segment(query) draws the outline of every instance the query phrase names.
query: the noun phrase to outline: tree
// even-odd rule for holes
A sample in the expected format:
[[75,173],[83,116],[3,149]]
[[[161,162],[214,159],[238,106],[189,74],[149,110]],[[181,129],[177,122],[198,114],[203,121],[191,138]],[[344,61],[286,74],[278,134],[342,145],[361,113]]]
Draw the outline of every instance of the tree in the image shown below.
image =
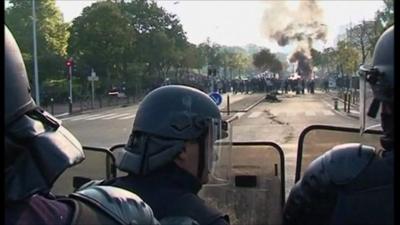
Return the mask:
[[200,69],[204,66],[205,62],[203,58],[202,57],[200,49],[195,45],[190,43],[188,43],[187,47],[184,49],[181,55],[180,64],[183,69],[188,70],[191,68]]
[[339,41],[337,44],[337,62],[340,64],[344,74],[350,75],[357,71],[359,64],[359,52],[353,47],[352,47],[350,43],[345,41]]
[[283,66],[281,62],[278,59],[274,58],[270,66],[270,71],[274,73],[278,73],[282,71],[283,70]]
[[113,83],[123,80],[129,80],[129,75],[127,72],[127,67],[129,60],[128,56],[130,50],[134,47],[136,39],[136,35],[135,31],[127,18],[123,15],[121,10],[116,3],[108,2],[97,2],[84,9],[81,15],[73,20],[73,24],[70,28],[71,35],[69,42],[68,53],[79,63],[95,69],[97,74],[100,78],[101,88],[103,91],[111,87]]
[[272,64],[275,59],[275,56],[271,53],[269,49],[264,49],[259,52],[253,55],[253,65],[261,71],[262,71],[266,70],[270,68]]
[[393,0],[383,0],[385,7],[383,10],[379,10],[376,12],[374,24],[374,35],[370,35],[372,36],[370,38],[372,47],[368,50],[372,56],[374,49],[374,47],[377,41],[383,32],[388,28],[393,25],[394,25],[394,4]]
[[232,49],[231,52],[232,57],[231,58],[229,65],[230,65],[230,69],[237,72],[238,76],[239,75],[249,68],[251,64],[251,59],[243,49]]
[[376,41],[376,34],[377,36],[376,29],[377,31],[376,22],[374,21],[363,21],[363,22],[352,27],[348,29],[347,30],[347,41],[354,47],[358,49],[361,53],[361,62],[364,63],[368,55],[373,53],[374,46]]
[[311,50],[312,65],[320,69],[317,69],[323,73],[321,74],[325,74],[325,73],[330,71],[330,69],[328,68],[333,67],[329,65],[330,63],[332,64],[334,63],[330,62],[329,58],[333,58],[335,57],[331,56],[328,55],[332,54],[333,49],[332,48],[324,49],[323,52],[321,52],[313,48]]
[[394,4],[393,0],[383,0],[385,7],[382,11],[380,10],[377,11],[375,20],[379,22],[379,24],[381,27],[380,31],[383,31],[394,24]]
[[[40,1],[36,1],[36,21],[37,53],[37,58],[39,70],[39,81],[41,84],[44,80],[53,79],[58,79],[63,76],[64,66],[64,60],[66,56],[67,41],[69,36],[69,34],[67,30],[68,24],[64,23],[62,15],[60,11],[55,4],[55,0],[42,0]],[[33,38],[32,34],[33,30],[32,26],[32,1],[20,0],[10,0],[10,6],[5,11],[5,20],[7,25],[12,32],[20,48],[27,68],[28,76],[32,76],[33,72]]]
[[155,2],[143,0],[135,0],[137,1],[121,2],[119,5],[124,15],[134,29],[137,35],[137,39],[135,47],[129,50],[130,59],[136,63],[144,65],[143,70],[138,73],[142,74],[142,80],[147,80],[145,86],[149,85],[152,86],[163,79],[173,69],[178,70],[182,63],[181,61],[184,50],[188,45],[186,35],[176,15],[168,13],[162,8],[158,6]]

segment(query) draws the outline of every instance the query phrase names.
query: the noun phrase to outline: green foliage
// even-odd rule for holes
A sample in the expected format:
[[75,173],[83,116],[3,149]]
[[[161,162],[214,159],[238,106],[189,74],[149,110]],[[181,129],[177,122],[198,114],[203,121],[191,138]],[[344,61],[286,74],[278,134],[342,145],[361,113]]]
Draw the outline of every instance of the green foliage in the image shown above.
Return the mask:
[[127,64],[129,53],[134,46],[136,39],[136,34],[128,19],[123,15],[121,10],[117,4],[108,1],[95,3],[90,6],[85,8],[80,16],[74,19],[70,29],[71,35],[69,41],[68,53],[78,64],[86,66],[86,72],[91,70],[88,68],[93,68],[102,81],[102,90],[105,91],[114,82],[125,78],[123,72],[124,64]]
[[273,53],[271,53],[269,49],[264,49],[259,52],[254,54],[253,57],[253,65],[256,67],[261,71],[269,70],[274,73],[277,73],[283,70],[283,66],[282,64]]
[[394,1],[392,0],[383,0],[383,1],[385,4],[385,8],[376,12],[376,16],[375,20],[378,21],[379,24],[381,29],[379,30],[383,31],[394,24]]
[[182,65],[182,61],[185,49],[188,45],[186,35],[179,21],[175,15],[168,13],[154,2],[150,2],[143,0],[138,0],[136,1],[131,1],[120,5],[123,12],[135,30],[138,36],[135,48],[131,49],[132,56],[138,61],[148,65],[146,69],[143,73],[156,79],[162,79],[172,67],[176,67]]
[[[118,85],[125,81],[129,93],[137,93],[143,90],[154,87],[167,77],[174,74],[177,78],[196,69],[200,73],[204,73],[208,65],[219,69],[221,78],[231,78],[254,72],[268,70],[277,74],[289,66],[282,57],[271,53],[269,49],[264,49],[255,45],[248,45],[244,48],[223,46],[209,40],[196,46],[188,42],[186,35],[177,16],[167,12],[154,1],[142,0],[120,1],[99,1],[84,9],[80,16],[74,19],[70,25],[63,22],[62,15],[55,5],[55,0],[36,1],[37,7],[37,25],[39,72],[41,79],[45,80],[44,89],[55,90],[59,89],[64,95],[67,88],[61,85],[61,80],[66,77],[65,59],[72,56],[76,65],[74,69],[74,84],[77,89],[73,91],[83,94],[88,91],[88,82],[86,78],[93,67],[100,80],[96,83],[100,87],[99,91],[103,94],[113,85]],[[338,72],[340,67],[345,73],[351,73],[355,71],[358,64],[365,61],[372,54],[374,46],[380,34],[394,22],[393,0],[384,0],[386,7],[376,13],[375,21],[365,21],[350,28],[347,32],[346,40],[339,42],[336,49],[332,48],[325,49],[321,52],[312,49],[311,53],[314,65],[326,72]],[[30,76],[33,70],[32,35],[26,35],[32,33],[32,1],[24,0],[10,0],[10,7],[5,10],[6,22],[19,43]]]
[[[50,100],[50,98],[53,98],[55,102],[63,102],[67,101],[69,94],[69,80],[65,78],[61,78],[63,79],[48,79],[44,81],[43,82],[42,86],[41,88],[46,91],[44,91],[43,101],[48,103]],[[72,87],[73,87],[72,93],[73,91],[73,100],[75,101],[81,98],[87,93],[82,92],[83,88],[80,81],[79,82],[79,78],[74,77],[72,83],[73,83]]]
[[343,41],[339,41],[337,45],[337,61],[341,67],[343,71],[341,71],[345,74],[350,75],[352,74],[358,69],[360,53],[355,48],[351,46],[349,42]]
[[361,62],[364,63],[368,55],[368,54],[372,55],[377,38],[379,37],[378,30],[379,29],[377,25],[378,23],[375,21],[363,21],[363,22],[352,27],[347,30],[347,39],[349,43],[350,44],[355,48],[359,50],[361,54]]
[[[46,79],[61,77],[63,73],[63,66],[64,58],[66,55],[67,42],[68,38],[67,24],[63,22],[62,14],[55,4],[55,0],[43,0],[39,1],[36,1],[36,13],[37,23],[36,21],[37,52],[40,82]],[[22,0],[10,0],[10,6],[5,11],[5,22],[14,36],[20,48],[26,65],[27,71],[29,76],[33,76],[33,42],[32,5],[32,1]]]

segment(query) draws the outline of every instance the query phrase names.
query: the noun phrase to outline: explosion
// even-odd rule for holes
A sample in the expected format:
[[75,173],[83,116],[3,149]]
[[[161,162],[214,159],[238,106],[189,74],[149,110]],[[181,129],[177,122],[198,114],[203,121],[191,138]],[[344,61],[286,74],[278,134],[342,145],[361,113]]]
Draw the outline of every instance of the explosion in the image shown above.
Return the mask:
[[288,8],[285,2],[281,1],[268,2],[270,7],[265,10],[262,23],[262,33],[269,39],[275,40],[280,46],[285,46],[293,42],[297,44],[297,50],[288,58],[291,63],[297,63],[297,71],[299,75],[305,78],[309,78],[312,72],[311,60],[311,56],[310,52],[314,41],[318,40],[326,42],[327,26],[321,22],[323,17],[323,11],[318,5],[315,0],[309,1],[300,1],[297,9],[293,10]]

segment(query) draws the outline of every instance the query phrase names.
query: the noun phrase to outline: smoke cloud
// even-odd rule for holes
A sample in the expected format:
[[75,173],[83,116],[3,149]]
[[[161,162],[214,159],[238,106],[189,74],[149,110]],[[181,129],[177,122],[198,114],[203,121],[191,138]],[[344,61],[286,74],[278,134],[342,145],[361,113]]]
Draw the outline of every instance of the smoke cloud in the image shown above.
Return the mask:
[[297,50],[297,51],[293,53],[289,59],[290,62],[293,63],[297,62],[297,69],[296,71],[299,76],[305,78],[310,78],[310,76],[312,72],[311,61],[311,57],[308,57],[304,50]]
[[262,26],[262,32],[268,39],[276,41],[278,45],[283,46],[293,43],[297,44],[297,50],[289,57],[289,61],[293,63],[297,62],[298,66],[297,70],[302,77],[309,77],[312,71],[310,50],[314,41],[318,40],[326,42],[327,30],[327,26],[322,22],[323,16],[323,12],[315,0],[308,1],[300,1],[298,7],[295,9],[290,9],[284,1],[271,1],[267,3],[269,7],[265,10],[261,26]]

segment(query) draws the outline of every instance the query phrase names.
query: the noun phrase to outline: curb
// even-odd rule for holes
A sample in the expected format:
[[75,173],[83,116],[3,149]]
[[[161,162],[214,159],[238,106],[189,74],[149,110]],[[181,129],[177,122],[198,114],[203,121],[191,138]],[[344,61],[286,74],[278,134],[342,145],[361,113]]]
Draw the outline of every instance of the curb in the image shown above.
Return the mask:
[[134,105],[131,103],[129,104],[125,104],[114,106],[107,106],[100,108],[90,109],[79,111],[72,112],[71,114],[68,112],[63,113],[55,115],[56,118],[59,119],[63,119],[72,116],[80,115],[85,113],[96,112],[118,108],[122,108]]
[[351,117],[355,119],[359,119],[359,113],[355,113],[349,112],[351,113],[335,110],[333,110],[334,112],[342,116],[349,117]]
[[265,96],[263,96],[263,97],[256,101],[255,103],[244,109],[244,112],[247,112],[248,111],[260,103],[265,99]]
[[64,118],[66,116],[71,115],[67,112],[65,113],[54,115],[54,117],[59,118]]
[[[359,113],[358,111],[354,112],[346,112],[333,109],[334,112],[342,116],[351,117],[355,119],[359,119]],[[325,93],[325,95],[326,95],[333,99],[336,98],[342,103],[344,103],[344,100],[330,93]],[[350,102],[350,107],[353,108],[357,108],[360,106],[352,103],[351,104]],[[353,111],[355,110],[351,110],[349,111]]]
[[[333,95],[329,93],[324,93],[327,95],[332,98],[336,98],[341,102],[343,103],[345,101],[343,99]],[[351,103],[349,104],[353,107],[358,107],[358,105],[356,104]]]
[[[260,103],[265,99],[265,96],[262,97],[254,103],[248,107],[246,108],[242,111],[240,111],[245,113],[247,112],[251,109],[253,108]],[[227,118],[229,119],[225,119],[227,120],[225,121],[229,123],[239,118],[237,114],[235,114],[230,117]]]

